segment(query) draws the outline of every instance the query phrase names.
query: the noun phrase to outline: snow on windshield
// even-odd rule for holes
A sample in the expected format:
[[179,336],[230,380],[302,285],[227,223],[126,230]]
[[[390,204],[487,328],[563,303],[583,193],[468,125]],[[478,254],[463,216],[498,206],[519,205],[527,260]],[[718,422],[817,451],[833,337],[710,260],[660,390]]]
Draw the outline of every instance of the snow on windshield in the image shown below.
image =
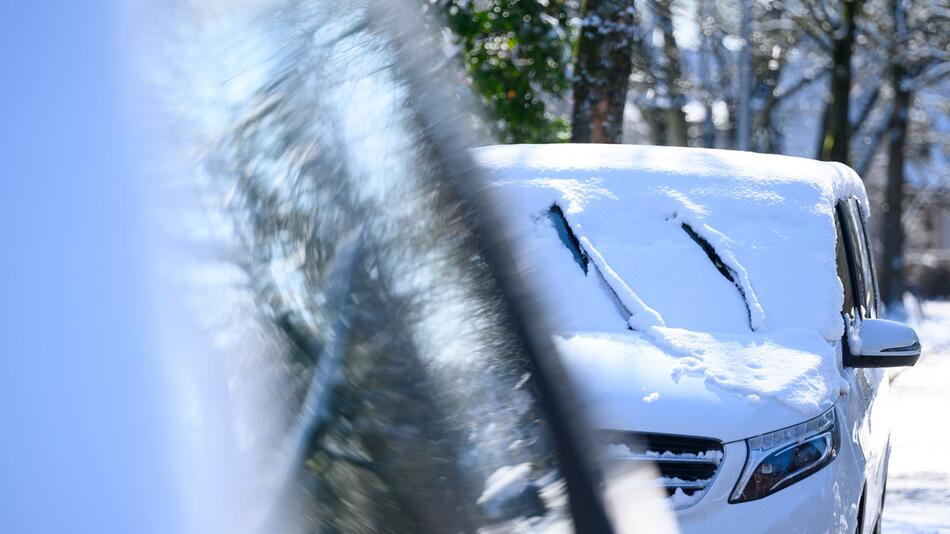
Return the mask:
[[[725,334],[734,350],[770,343],[779,345],[793,333],[810,341],[837,340],[842,336],[841,304],[843,291],[835,270],[834,202],[839,198],[856,196],[867,215],[867,199],[858,177],[845,166],[796,158],[725,151],[620,145],[518,145],[478,148],[474,154],[493,179],[496,197],[509,217],[519,264],[531,273],[558,332],[637,330],[672,354],[693,358],[677,368],[716,377],[729,367],[729,358],[702,358],[703,348],[669,332],[684,331]],[[778,395],[788,404],[808,411],[825,402],[839,389],[833,367],[816,362],[808,372],[811,394],[804,399],[794,387],[763,387],[764,394]],[[714,381],[750,392],[758,389],[734,379]],[[571,234],[567,239],[551,212],[556,206]],[[820,371],[825,380],[816,388],[813,371]],[[590,264],[586,272],[576,260],[579,256]],[[756,349],[757,357],[770,358]]]

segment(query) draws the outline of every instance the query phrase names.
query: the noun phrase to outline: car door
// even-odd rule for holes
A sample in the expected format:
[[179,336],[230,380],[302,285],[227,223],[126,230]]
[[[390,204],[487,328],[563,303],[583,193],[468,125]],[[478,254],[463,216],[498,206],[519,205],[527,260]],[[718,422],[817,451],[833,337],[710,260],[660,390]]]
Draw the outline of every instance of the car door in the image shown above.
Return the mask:
[[877,318],[880,312],[875,271],[870,254],[865,223],[859,205],[854,198],[840,201],[836,210],[836,221],[839,232],[839,275],[845,288],[845,297],[842,312],[846,327],[845,338],[841,344],[845,378],[848,382],[850,391],[845,404],[850,435],[855,446],[856,460],[863,473],[865,486],[862,525],[864,529],[870,529],[876,521],[881,506],[889,435],[887,406],[888,384],[884,370],[871,368],[850,368],[849,333],[864,319]]

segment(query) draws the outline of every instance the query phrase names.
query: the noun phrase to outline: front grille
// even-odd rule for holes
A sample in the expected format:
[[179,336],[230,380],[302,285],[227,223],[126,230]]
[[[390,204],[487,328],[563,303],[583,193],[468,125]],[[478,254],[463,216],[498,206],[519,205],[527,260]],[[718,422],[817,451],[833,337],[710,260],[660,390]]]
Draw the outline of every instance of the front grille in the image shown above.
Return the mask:
[[660,474],[655,483],[665,489],[674,509],[681,509],[693,505],[703,496],[715,477],[723,458],[723,443],[717,440],[706,438],[685,436],[604,430],[600,432],[600,441],[606,448],[607,462],[628,464],[632,462],[655,465]]

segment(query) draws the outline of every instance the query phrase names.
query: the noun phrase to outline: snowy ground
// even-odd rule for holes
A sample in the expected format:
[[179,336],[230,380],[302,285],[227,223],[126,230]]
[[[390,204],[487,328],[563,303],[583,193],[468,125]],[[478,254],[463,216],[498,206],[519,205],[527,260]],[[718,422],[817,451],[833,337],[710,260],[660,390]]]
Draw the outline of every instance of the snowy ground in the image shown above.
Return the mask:
[[895,373],[892,377],[893,414],[892,447],[883,529],[886,533],[950,533],[950,302],[925,302],[923,306],[923,319],[912,322],[918,330],[923,347],[922,358],[915,367]]

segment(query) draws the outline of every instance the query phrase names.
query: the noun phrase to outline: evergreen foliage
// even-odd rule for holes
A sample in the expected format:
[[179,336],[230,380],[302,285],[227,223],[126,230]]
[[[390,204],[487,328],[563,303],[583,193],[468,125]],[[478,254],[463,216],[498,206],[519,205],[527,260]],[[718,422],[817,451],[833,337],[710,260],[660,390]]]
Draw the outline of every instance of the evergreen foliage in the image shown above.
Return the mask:
[[570,88],[569,71],[573,31],[568,26],[570,3],[564,0],[489,0],[476,2],[468,0],[436,0],[436,4],[456,42],[460,45],[471,84],[486,104],[498,140],[507,143],[535,143],[567,140],[570,126],[565,118],[551,112],[550,103],[561,99]]

